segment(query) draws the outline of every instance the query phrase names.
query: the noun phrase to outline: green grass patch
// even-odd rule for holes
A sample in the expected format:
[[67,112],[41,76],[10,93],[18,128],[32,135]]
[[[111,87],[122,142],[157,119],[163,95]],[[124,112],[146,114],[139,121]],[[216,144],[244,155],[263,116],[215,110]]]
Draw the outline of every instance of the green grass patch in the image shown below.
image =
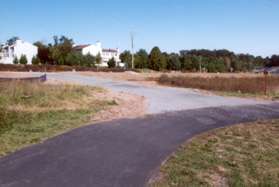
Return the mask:
[[93,87],[72,85],[52,85],[33,83],[14,82],[12,83],[0,83],[0,156],[8,154],[28,145],[40,142],[46,139],[86,124],[90,122],[92,118],[97,112],[117,103],[113,100],[109,101],[100,100],[94,95],[98,92],[105,92],[102,89]]
[[265,121],[230,127],[222,129],[218,129],[201,135],[194,138],[189,142],[178,150],[161,168],[161,179],[151,184],[153,186],[228,186],[278,186],[279,182],[279,120],[273,120],[271,121]]

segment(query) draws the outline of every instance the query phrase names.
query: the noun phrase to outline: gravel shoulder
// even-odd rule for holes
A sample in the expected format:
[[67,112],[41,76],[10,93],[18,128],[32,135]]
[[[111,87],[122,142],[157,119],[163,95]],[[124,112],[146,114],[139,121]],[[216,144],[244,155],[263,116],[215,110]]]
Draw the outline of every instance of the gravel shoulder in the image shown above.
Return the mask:
[[273,102],[253,99],[248,99],[233,97],[224,97],[206,93],[191,89],[184,88],[180,88],[157,86],[148,86],[137,83],[133,81],[125,81],[117,79],[102,78],[93,76],[86,76],[70,72],[72,73],[49,73],[47,77],[54,79],[66,81],[72,81],[76,82],[80,84],[88,85],[99,86],[118,92],[123,92],[140,96],[142,96],[146,99],[147,105],[147,114],[157,114],[166,112],[187,110],[205,108],[209,107],[230,106],[252,105],[259,104],[268,104]]

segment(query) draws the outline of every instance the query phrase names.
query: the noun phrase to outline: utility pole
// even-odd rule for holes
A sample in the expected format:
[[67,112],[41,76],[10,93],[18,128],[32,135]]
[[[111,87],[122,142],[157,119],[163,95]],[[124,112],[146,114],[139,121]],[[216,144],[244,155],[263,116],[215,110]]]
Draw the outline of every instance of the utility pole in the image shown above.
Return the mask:
[[132,69],[134,69],[134,36],[133,32],[130,33],[131,37],[131,47],[132,61]]

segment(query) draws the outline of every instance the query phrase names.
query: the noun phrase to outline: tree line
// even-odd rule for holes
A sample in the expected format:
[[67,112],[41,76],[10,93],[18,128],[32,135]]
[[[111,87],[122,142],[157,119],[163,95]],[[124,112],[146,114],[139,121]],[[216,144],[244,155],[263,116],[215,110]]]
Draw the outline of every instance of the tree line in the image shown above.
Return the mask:
[[[93,56],[89,54],[84,55],[80,52],[79,51],[75,51],[73,47],[74,44],[73,39],[63,36],[59,37],[54,35],[53,39],[53,43],[45,44],[42,42],[38,41],[33,44],[38,47],[38,53],[36,57],[33,57],[32,62],[33,65],[45,64],[54,65],[59,65],[78,66],[95,67],[96,64],[100,64],[102,61],[101,55],[99,53],[97,56]],[[28,62],[26,56],[27,55],[23,55],[18,59],[16,56],[13,61],[14,64],[27,64]],[[8,45],[12,45],[20,38],[18,37],[13,37],[6,41],[7,46]],[[115,62],[115,60],[111,58],[110,62]],[[115,66],[115,63],[109,63],[113,65],[110,66]]]
[[[250,71],[256,68],[267,66],[279,66],[279,56],[274,55],[270,58],[263,58],[260,56],[255,56],[248,54],[236,54],[233,52],[225,49],[219,50],[208,50],[204,49],[198,50],[181,50],[179,54],[177,53],[170,53],[162,52],[158,47],[154,47],[148,55],[147,50],[141,49],[135,53],[134,58],[134,68],[147,68],[158,71],[169,70],[177,70],[193,72],[201,71],[204,72],[237,72]],[[126,50],[120,56],[121,61],[127,63],[128,67],[132,67],[132,54]]]
[[[93,56],[89,54],[84,55],[80,52],[73,49],[73,45],[74,45],[73,39],[68,38],[64,36],[59,37],[54,35],[53,39],[53,43],[45,44],[39,41],[34,43],[34,45],[38,47],[38,52],[37,57],[38,58],[34,59],[35,64],[42,64],[59,65],[78,66],[95,67],[96,64],[100,64],[102,60],[100,55],[94,56]],[[33,61],[32,59],[32,64],[34,64]]]
[[[231,72],[250,71],[258,67],[271,66],[279,66],[279,55],[274,55],[271,57],[264,58],[260,56],[255,56],[248,54],[236,54],[233,52],[225,49],[219,50],[208,50],[204,49],[198,50],[182,50],[178,53],[172,53],[162,52],[159,47],[154,47],[149,54],[146,50],[141,49],[134,54],[134,68],[139,69],[150,69],[158,71],[171,70],[176,70],[194,72],[202,71],[203,72]],[[73,48],[74,40],[64,36],[59,37],[54,35],[52,43],[46,44],[39,41],[34,43],[38,48],[38,55],[32,59],[32,64],[36,65],[39,64],[62,65],[75,66],[81,66],[94,67],[102,62],[101,55],[93,56],[89,54],[84,55],[80,52],[75,51]],[[125,63],[127,68],[132,68],[132,55],[130,51],[126,50],[120,54],[121,62]],[[26,56],[23,55],[20,59],[14,58],[14,64],[26,64],[27,62]],[[115,67],[116,65],[115,59],[110,59],[108,63],[108,67]],[[13,37],[7,41],[7,45],[13,43],[19,37]]]

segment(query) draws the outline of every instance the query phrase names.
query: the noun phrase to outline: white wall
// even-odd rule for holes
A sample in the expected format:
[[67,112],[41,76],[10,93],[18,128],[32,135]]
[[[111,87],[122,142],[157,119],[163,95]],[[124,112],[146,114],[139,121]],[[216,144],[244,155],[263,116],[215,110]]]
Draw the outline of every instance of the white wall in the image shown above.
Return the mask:
[[0,59],[0,63],[8,64],[12,64],[15,57],[17,57],[19,60],[21,56],[24,55],[27,57],[28,64],[31,64],[32,62],[32,58],[37,56],[38,51],[38,47],[30,43],[22,41],[23,40],[17,40],[13,46],[14,50],[13,54],[11,50],[11,46],[9,46],[9,56],[7,57],[2,57],[4,58]]
[[82,54],[84,55],[91,54],[89,55],[98,56],[96,55],[100,54],[102,58],[102,63],[98,65],[101,67],[106,67],[108,66],[107,63],[111,58],[114,58],[117,63],[121,62],[120,61],[119,55],[120,55],[119,51],[117,48],[117,53],[113,52],[103,52],[102,46],[100,42],[98,42],[94,45],[90,45],[82,49]]
[[102,58],[104,62],[108,62],[110,59],[114,58],[114,59],[117,63],[120,62],[120,56],[119,58],[120,54],[120,53],[118,49],[117,48],[117,52],[113,52],[109,51],[111,52],[107,51],[103,51],[102,56]]
[[89,54],[93,56],[97,56],[99,53],[102,57],[102,50],[101,43],[99,42],[97,42],[96,45],[89,45],[89,46],[82,49],[82,54],[85,55]]

